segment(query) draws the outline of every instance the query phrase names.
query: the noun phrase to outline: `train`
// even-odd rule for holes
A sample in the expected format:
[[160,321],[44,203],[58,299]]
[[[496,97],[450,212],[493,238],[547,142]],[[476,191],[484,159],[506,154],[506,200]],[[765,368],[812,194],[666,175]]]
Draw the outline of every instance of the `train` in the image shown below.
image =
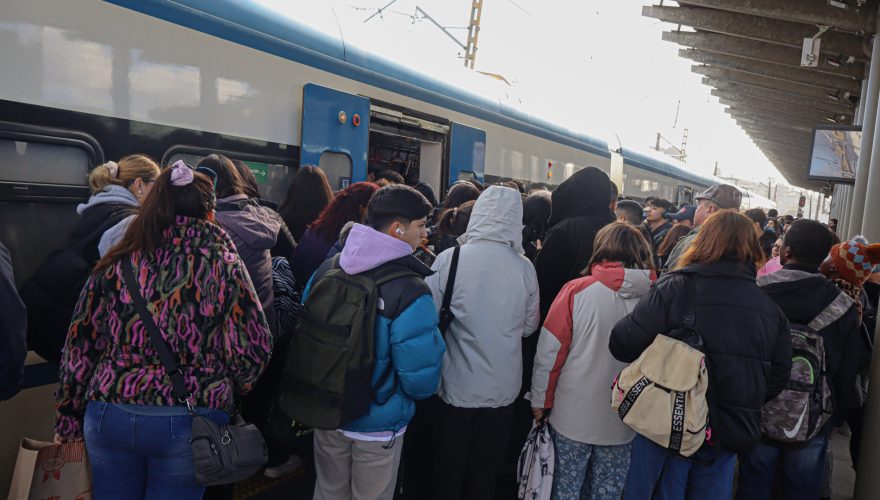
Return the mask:
[[[456,181],[472,178],[488,184],[516,178],[530,188],[556,186],[580,168],[593,165],[608,173],[624,196],[638,200],[657,195],[679,205],[693,202],[695,194],[718,181],[656,152],[607,141],[545,121],[504,102],[411,70],[252,2],[229,0],[33,0],[2,3],[0,15],[0,176],[0,239],[11,251],[17,285],[23,283],[53,249],[61,248],[77,217],[75,206],[89,197],[87,174],[96,166],[132,153],[144,153],[167,165],[181,158],[192,164],[213,151],[247,162],[257,178],[263,198],[280,203],[299,164],[322,166],[335,190],[365,179],[371,168],[389,167],[430,184],[440,196]],[[18,436],[51,437],[51,411],[36,415],[35,406],[51,407],[55,368],[30,358],[25,391],[0,407],[5,430],[0,440],[0,492],[8,482]],[[744,208],[776,206],[770,200],[744,190]]]

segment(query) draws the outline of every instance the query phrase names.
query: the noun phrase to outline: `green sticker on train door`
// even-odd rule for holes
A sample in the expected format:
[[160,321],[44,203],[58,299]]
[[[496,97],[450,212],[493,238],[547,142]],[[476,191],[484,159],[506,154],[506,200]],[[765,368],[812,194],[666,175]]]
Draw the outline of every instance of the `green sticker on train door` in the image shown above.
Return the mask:
[[258,162],[245,161],[244,163],[247,165],[254,176],[258,184],[268,184],[268,165],[264,163]]

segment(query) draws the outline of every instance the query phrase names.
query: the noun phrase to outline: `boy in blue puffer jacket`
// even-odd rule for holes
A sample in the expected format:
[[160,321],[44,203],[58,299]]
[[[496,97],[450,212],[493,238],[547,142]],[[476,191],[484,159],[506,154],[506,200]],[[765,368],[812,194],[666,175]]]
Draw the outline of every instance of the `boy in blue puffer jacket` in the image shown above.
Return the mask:
[[[375,363],[372,382],[377,395],[366,414],[336,430],[314,430],[314,451],[316,474],[315,499],[392,498],[402,451],[404,432],[415,411],[414,400],[429,398],[437,388],[445,345],[437,327],[438,319],[430,290],[423,279],[433,272],[412,255],[426,234],[426,218],[433,208],[420,193],[405,185],[389,185],[376,192],[367,207],[367,225],[355,224],[349,234],[339,260],[340,267],[347,273],[353,275],[388,265],[402,266],[414,271],[413,275],[397,278],[380,286],[375,331]],[[307,298],[312,284],[328,269],[328,260],[314,274],[304,293],[303,302]],[[380,382],[390,363],[394,374]]]

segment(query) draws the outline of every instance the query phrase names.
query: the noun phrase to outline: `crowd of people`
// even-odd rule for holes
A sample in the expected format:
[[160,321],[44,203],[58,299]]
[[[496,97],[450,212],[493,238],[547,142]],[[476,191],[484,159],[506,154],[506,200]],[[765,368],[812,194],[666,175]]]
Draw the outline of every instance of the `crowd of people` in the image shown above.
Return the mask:
[[[162,168],[146,156],[134,155],[96,167],[91,174],[92,197],[77,208],[80,218],[64,249],[53,254],[17,292],[8,251],[0,243],[0,323],[5,333],[0,370],[0,401],[15,395],[28,348],[61,367],[55,422],[56,442],[84,440],[92,465],[94,498],[199,499],[207,487],[196,480],[191,440],[193,414],[227,426],[239,415],[260,428],[268,450],[264,475],[277,479],[313,462],[316,499],[381,498],[506,498],[513,494],[515,460],[531,425],[548,427],[556,451],[551,498],[732,498],[819,498],[829,477],[827,447],[833,430],[846,422],[852,431],[852,462],[856,465],[880,282],[880,246],[858,237],[841,242],[832,226],[754,208],[740,213],[741,192],[730,185],[714,185],[680,208],[662,198],[626,199],[603,171],[587,166],[550,191],[511,181],[489,186],[469,179],[451,185],[439,205],[430,186],[384,170],[334,193],[320,167],[300,166],[280,206],[260,198],[259,186],[245,164],[212,153],[193,166],[180,161]],[[708,379],[706,423],[684,432],[702,435],[699,451],[692,456],[624,421],[624,410],[612,411],[610,387],[630,365],[646,366],[659,337],[685,341],[682,331],[695,333],[687,347],[699,351]],[[177,365],[189,397],[182,401],[140,314],[134,290],[142,295]],[[636,407],[631,405],[645,420],[670,418],[663,408]],[[305,452],[290,437],[312,427]],[[804,362],[811,371],[808,380],[796,379]],[[675,369],[660,361],[656,373]]]

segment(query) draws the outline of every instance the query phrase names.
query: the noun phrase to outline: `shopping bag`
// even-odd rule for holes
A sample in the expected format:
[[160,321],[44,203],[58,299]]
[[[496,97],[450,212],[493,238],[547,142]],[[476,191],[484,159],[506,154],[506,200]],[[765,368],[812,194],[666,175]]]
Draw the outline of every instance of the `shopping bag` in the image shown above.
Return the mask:
[[528,500],[547,500],[551,497],[555,460],[555,447],[549,431],[549,424],[545,421],[533,425],[526,442],[522,450],[517,464],[518,498]]
[[7,500],[27,500],[29,494],[32,477],[39,449],[52,445],[52,443],[27,438],[23,438],[20,443],[13,474],[12,481]]
[[24,438],[21,442],[13,477],[13,481],[8,500],[92,500],[91,484],[91,473],[83,441],[56,444]]

